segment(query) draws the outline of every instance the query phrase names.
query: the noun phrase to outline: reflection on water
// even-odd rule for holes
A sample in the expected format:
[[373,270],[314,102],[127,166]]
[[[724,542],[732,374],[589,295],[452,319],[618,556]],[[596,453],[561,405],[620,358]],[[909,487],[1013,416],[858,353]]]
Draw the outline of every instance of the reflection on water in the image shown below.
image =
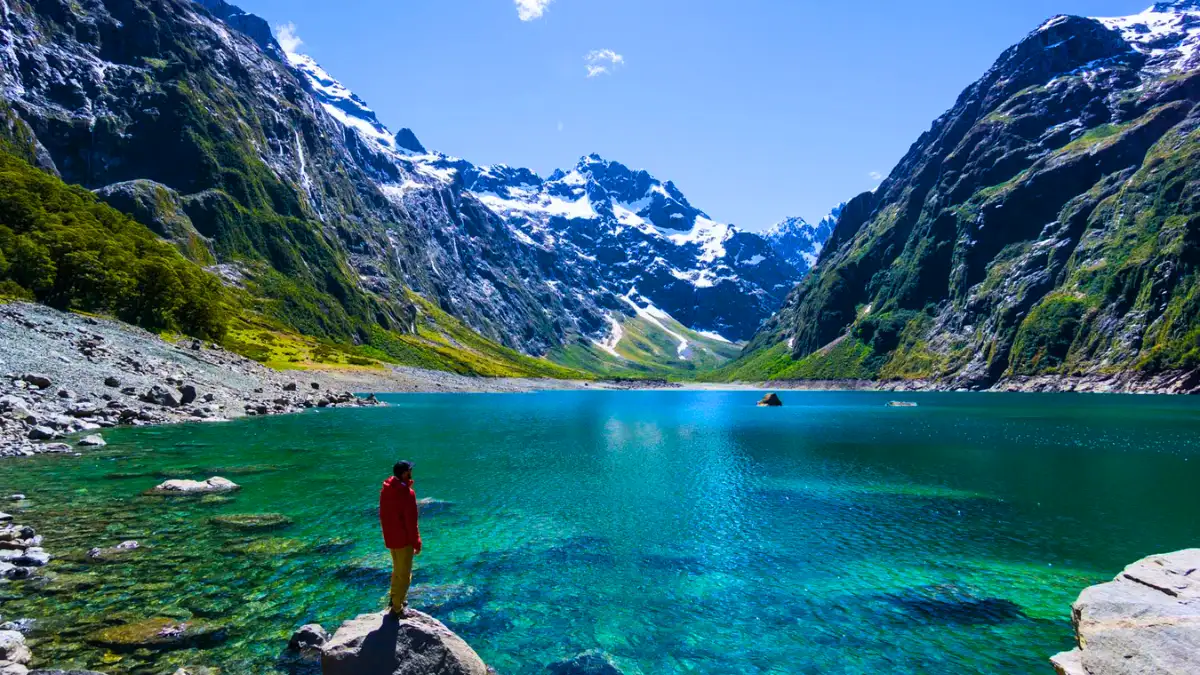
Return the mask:
[[[631,673],[955,673],[1042,672],[1049,655],[1070,646],[1069,605],[1080,590],[1147,554],[1197,544],[1200,404],[1167,398],[936,394],[914,396],[920,408],[885,408],[889,396],[864,393],[788,393],[782,409],[757,409],[755,392],[558,392],[532,395],[391,396],[389,408],[327,411],[225,424],[115,431],[105,451],[80,458],[45,458],[0,463],[0,493],[25,492],[31,499],[21,518],[47,533],[47,549],[60,555],[44,581],[0,586],[0,614],[39,620],[30,640],[41,665],[88,667],[115,674],[169,672],[181,665],[214,665],[233,673],[304,673],[313,669],[282,654],[291,630],[313,620],[331,628],[347,617],[382,607],[391,564],[379,541],[374,507],[380,482],[398,457],[415,460],[426,548],[417,565],[412,601],[448,622],[502,673],[532,673],[583,650],[603,648]],[[130,652],[103,647],[94,636],[103,629],[158,617],[218,623],[225,639],[212,647]],[[180,500],[142,494],[163,478],[205,478],[216,473],[245,486],[232,496]],[[279,514],[287,519],[262,532],[221,527],[232,515]],[[126,539],[143,544],[134,551],[106,551]],[[107,549],[100,560],[83,555],[93,546]]]

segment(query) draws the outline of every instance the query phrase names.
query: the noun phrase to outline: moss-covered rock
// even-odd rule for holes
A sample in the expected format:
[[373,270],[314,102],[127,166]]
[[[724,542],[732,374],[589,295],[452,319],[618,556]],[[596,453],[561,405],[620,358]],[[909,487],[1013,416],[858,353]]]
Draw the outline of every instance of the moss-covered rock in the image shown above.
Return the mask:
[[87,635],[86,640],[91,643],[118,652],[131,652],[143,649],[154,650],[167,650],[210,647],[225,640],[226,628],[218,623],[194,619],[185,621],[160,617],[98,630]]
[[242,531],[271,531],[285,528],[292,525],[292,520],[285,515],[274,513],[264,513],[262,514],[232,514],[216,516],[211,519],[212,523],[224,528]]

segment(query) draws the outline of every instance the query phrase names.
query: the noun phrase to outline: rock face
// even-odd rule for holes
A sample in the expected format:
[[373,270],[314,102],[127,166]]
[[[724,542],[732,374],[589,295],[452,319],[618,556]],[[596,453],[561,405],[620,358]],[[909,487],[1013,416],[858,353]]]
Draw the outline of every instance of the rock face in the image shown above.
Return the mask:
[[1165,555],[1152,556],[1129,566],[1111,582],[1085,589],[1072,607],[1072,618],[1080,648],[1053,657],[1052,662],[1060,675],[1194,675],[1200,672],[1200,549],[1191,549]]
[[1045,23],[1003,54],[913,146],[878,189],[848,201],[816,267],[752,341],[741,378],[927,380],[946,388],[985,389],[1024,377],[1066,378],[1117,372],[1192,372],[1189,388],[1196,389],[1195,331],[1200,327],[1195,261],[1200,249],[1195,216],[1200,202],[1200,162],[1194,149],[1200,142],[1200,61],[1194,49],[1200,41],[1200,4],[1188,0],[1159,3],[1141,15],[1104,20],[1062,15]]
[[184,480],[168,480],[155,487],[153,491],[159,493],[199,494],[225,492],[237,490],[240,486],[222,477],[213,477],[204,481]]
[[487,675],[489,670],[471,647],[439,621],[423,613],[409,610],[403,619],[388,618],[386,613],[362,615],[344,623],[322,649],[321,665],[323,675]]

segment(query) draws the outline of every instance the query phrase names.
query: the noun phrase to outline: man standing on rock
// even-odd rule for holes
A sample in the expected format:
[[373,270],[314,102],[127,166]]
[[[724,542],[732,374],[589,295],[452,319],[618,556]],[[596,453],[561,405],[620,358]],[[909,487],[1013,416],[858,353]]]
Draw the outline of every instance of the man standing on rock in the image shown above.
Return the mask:
[[413,464],[407,461],[398,461],[393,468],[393,476],[384,481],[380,494],[379,512],[385,544],[392,556],[393,567],[389,605],[391,616],[403,616],[407,604],[407,596],[412,579],[413,557],[421,553],[422,543],[418,526],[418,511],[412,476]]

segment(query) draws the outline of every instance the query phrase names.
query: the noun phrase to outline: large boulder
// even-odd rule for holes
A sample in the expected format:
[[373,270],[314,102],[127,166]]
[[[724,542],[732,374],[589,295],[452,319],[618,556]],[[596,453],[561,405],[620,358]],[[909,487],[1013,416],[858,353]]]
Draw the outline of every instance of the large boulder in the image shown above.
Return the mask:
[[387,612],[362,615],[344,623],[322,649],[321,663],[323,675],[488,675],[489,669],[469,645],[439,621],[421,612],[408,610],[404,618],[389,617]]
[[1079,648],[1056,656],[1051,661],[1060,675],[1195,675],[1200,672],[1200,549],[1191,549],[1165,555],[1152,556],[1127,567],[1114,581],[1085,589],[1071,608]]
[[226,492],[238,490],[240,486],[220,476],[210,478],[204,481],[184,480],[168,480],[155,487],[152,491],[161,494],[200,494]]
[[167,407],[175,408],[181,405],[180,399],[176,395],[170,388],[158,385],[154,385],[151,389],[141,395],[139,399],[144,402]]

